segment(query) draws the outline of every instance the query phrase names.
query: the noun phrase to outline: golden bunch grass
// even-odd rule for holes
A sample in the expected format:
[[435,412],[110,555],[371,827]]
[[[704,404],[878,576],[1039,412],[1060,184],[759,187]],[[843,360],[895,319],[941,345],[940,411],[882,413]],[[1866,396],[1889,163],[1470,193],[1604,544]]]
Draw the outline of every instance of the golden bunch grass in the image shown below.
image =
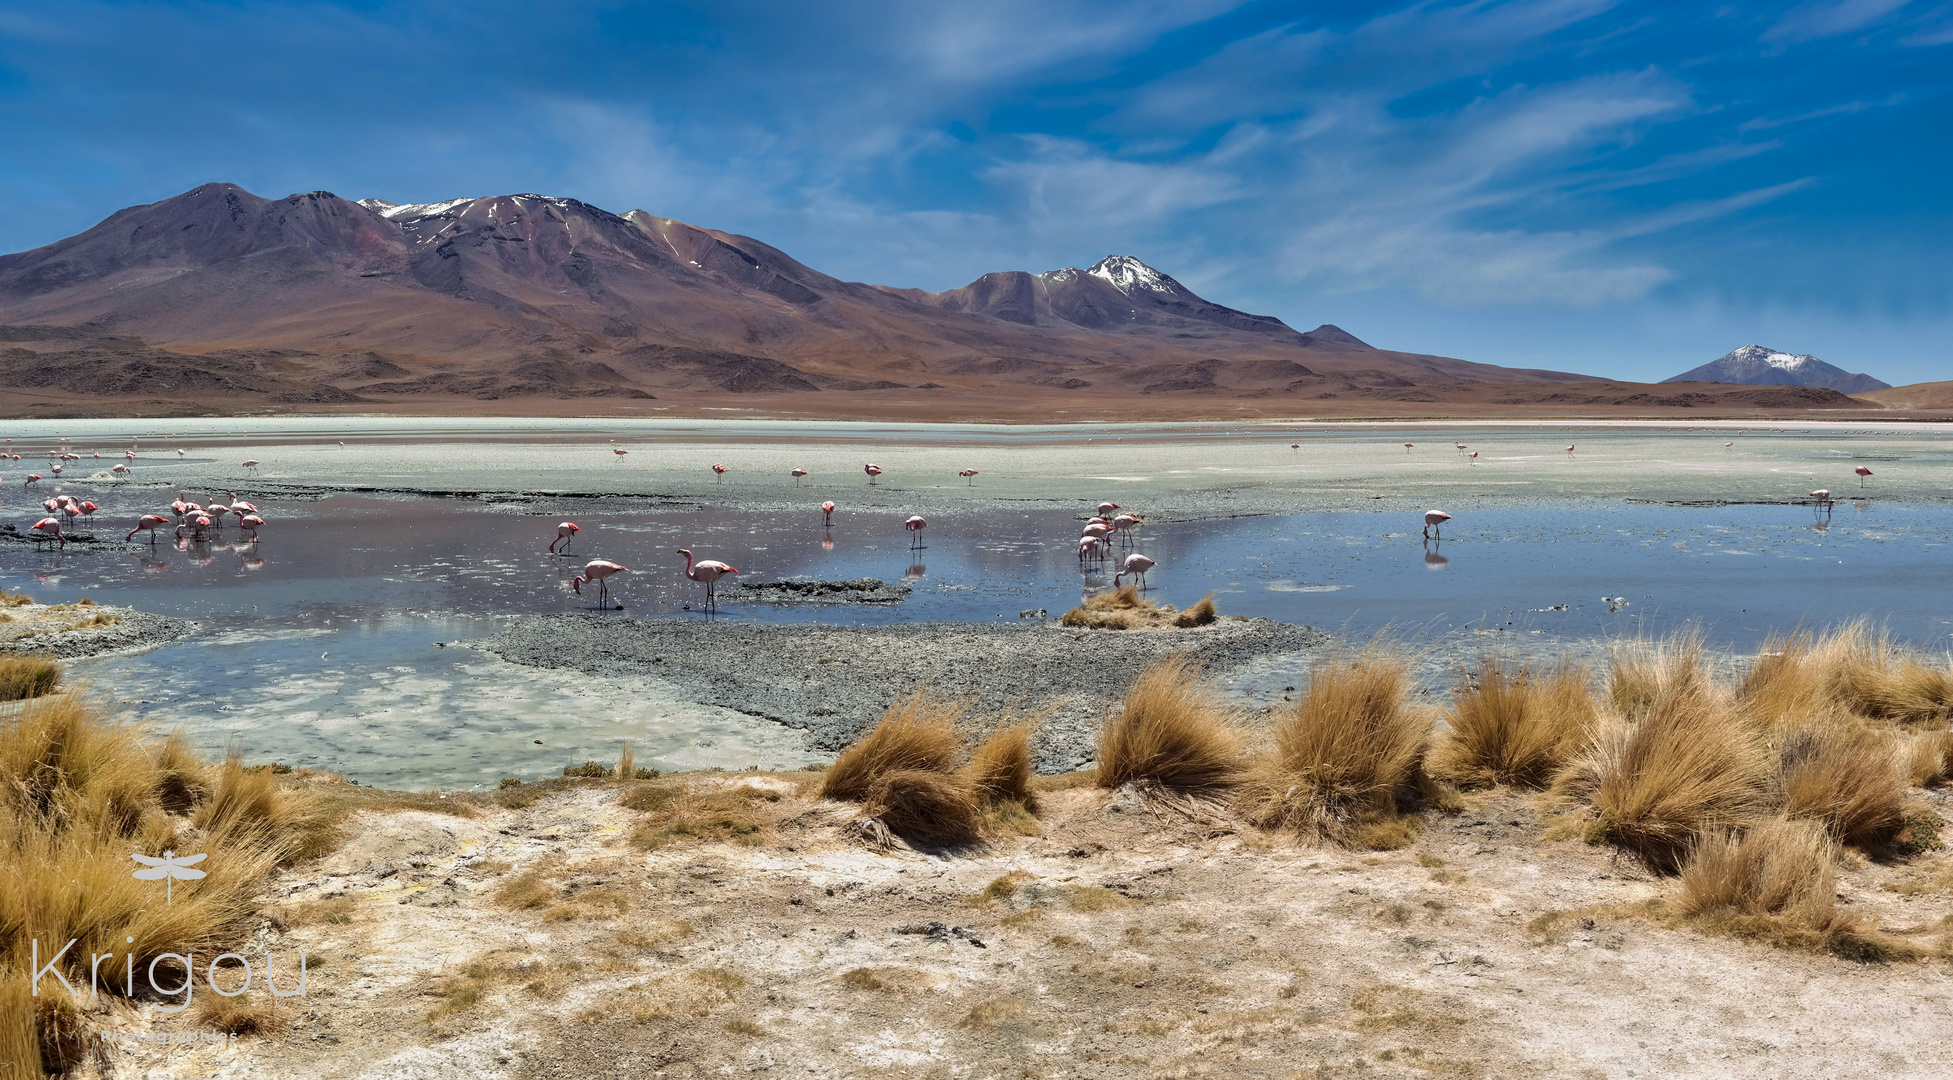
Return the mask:
[[719,841],[751,846],[761,843],[781,815],[772,808],[783,799],[778,791],[749,784],[707,788],[673,782],[660,782],[633,789],[619,801],[628,808],[645,812],[646,818],[633,831],[630,838],[633,845],[650,851],[684,840]]
[[978,796],[992,804],[1013,801],[1027,803],[1032,799],[1031,784],[1033,765],[1030,741],[1033,724],[1029,721],[1018,721],[1001,726],[981,742],[972,753],[967,768],[970,780]]
[[1373,832],[1399,834],[1401,829],[1379,830],[1374,827],[1397,816],[1398,790],[1417,781],[1434,720],[1427,712],[1406,704],[1411,685],[1409,662],[1388,640],[1379,639],[1353,654],[1339,649],[1314,663],[1308,685],[1293,709],[1274,724],[1272,752],[1252,777],[1242,800],[1245,813],[1256,824],[1352,841],[1358,820]]
[[[11,989],[26,981],[36,941],[44,961],[70,939],[76,940],[59,969],[85,994],[91,955],[133,955],[139,983],[150,959],[165,952],[212,952],[232,941],[257,885],[299,841],[290,831],[295,817],[263,773],[248,772],[236,761],[194,777],[181,741],[151,744],[139,727],[111,722],[79,695],[33,699],[0,725],[0,943],[0,985]],[[0,1009],[0,1048],[12,1068],[37,1075],[45,1048],[58,1059],[65,1055],[60,1012],[44,1012],[38,1031],[35,1010]],[[129,852],[207,852],[208,878],[172,884],[173,903],[158,906],[154,883],[132,878]],[[171,797],[197,797],[209,793],[191,821],[171,809]]]
[[889,772],[916,770],[950,773],[957,765],[962,743],[962,726],[970,710],[969,702],[947,700],[919,690],[891,705],[875,728],[840,754],[824,774],[821,796],[842,801],[863,802],[878,779]]
[[1174,624],[1178,627],[1186,628],[1211,624],[1217,617],[1217,611],[1211,591],[1194,604],[1178,614],[1174,619]]
[[1211,592],[1182,612],[1169,605],[1156,604],[1143,598],[1136,583],[1091,596],[1079,606],[1067,612],[1060,621],[1065,626],[1075,628],[1123,630],[1138,629],[1189,628],[1208,625],[1218,618]]
[[1887,631],[1876,631],[1862,618],[1839,626],[1820,636],[1804,631],[1769,641],[1741,685],[1740,697],[1762,723],[1779,722],[1829,710],[1841,710],[1869,719],[1909,726],[1944,726],[1953,716],[1953,669],[1944,664],[1936,666],[1894,643]]
[[1832,724],[1823,726],[1790,730],[1779,745],[1779,782],[1783,813],[1792,818],[1811,819],[1824,828],[1834,840],[1864,848],[1887,842],[1905,826],[1904,795],[1906,784],[1893,740],[1888,734]]
[[[1657,868],[1674,869],[1694,842],[1709,831],[1737,826],[1767,808],[1771,770],[1764,746],[1733,704],[1701,675],[1693,639],[1669,643],[1655,664],[1646,662],[1646,653],[1616,655],[1617,670],[1609,680],[1610,696],[1633,707],[1629,720],[1604,726],[1592,750],[1555,779],[1555,791],[1589,801],[1596,817],[1597,834],[1633,851]],[[1624,677],[1618,668],[1630,666]]]
[[1778,818],[1761,820],[1742,832],[1716,828],[1704,834],[1694,846],[1681,870],[1681,902],[1684,912],[1695,916],[1723,910],[1746,916],[1776,916],[1807,927],[1822,928],[1830,925],[1835,915],[1833,863],[1836,855],[1833,843],[1818,823]]
[[981,818],[977,792],[968,774],[920,769],[896,769],[879,775],[864,799],[863,816],[877,819],[892,832],[908,841],[941,846],[959,846],[973,843],[979,838]]
[[1473,785],[1506,784],[1540,787],[1591,743],[1598,718],[1590,687],[1591,671],[1587,666],[1569,663],[1541,672],[1506,661],[1490,660],[1481,663],[1478,679],[1460,688],[1454,695],[1445,730],[1437,737],[1428,765],[1431,775]]
[[1905,773],[1912,785],[1922,787],[1938,786],[1953,780],[1953,731],[1936,731],[1913,734],[1906,737],[1902,743]]
[[1631,721],[1637,719],[1658,701],[1675,699],[1692,691],[1708,689],[1708,680],[1703,668],[1701,632],[1697,629],[1690,629],[1657,642],[1639,640],[1619,643],[1610,652],[1606,690],[1607,702],[1618,715]]
[[1149,781],[1173,789],[1198,790],[1225,787],[1240,778],[1244,740],[1232,713],[1192,661],[1180,655],[1153,662],[1137,677],[1118,712],[1103,724],[1097,742],[1097,786],[1114,789],[1130,782]]
[[0,702],[8,702],[39,697],[52,692],[58,687],[62,677],[62,669],[58,663],[42,657],[2,657],[0,661]]

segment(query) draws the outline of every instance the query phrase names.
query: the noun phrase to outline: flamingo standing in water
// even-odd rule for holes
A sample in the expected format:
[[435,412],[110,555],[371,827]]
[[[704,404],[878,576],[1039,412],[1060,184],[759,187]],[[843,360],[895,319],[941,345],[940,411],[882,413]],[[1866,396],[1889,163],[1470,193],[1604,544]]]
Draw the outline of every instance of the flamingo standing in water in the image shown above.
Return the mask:
[[715,474],[715,478],[721,480],[723,476],[728,470],[726,466],[722,464],[715,463],[710,467]]
[[257,530],[266,523],[262,517],[254,513],[247,513],[240,518],[239,525],[241,531],[248,532],[254,542],[257,538]]
[[36,536],[37,545],[50,540],[58,541],[61,548],[65,549],[66,539],[62,532],[61,525],[57,519],[52,517],[45,517],[31,526],[31,530],[41,535]]
[[628,455],[628,451],[622,448],[613,448],[613,453],[616,457],[619,460]]
[[38,474],[30,474],[28,478],[23,482],[23,487],[31,485],[40,481],[43,478]]
[[882,474],[883,470],[878,464],[872,463],[868,463],[864,465],[864,471],[869,478],[869,482],[871,485],[875,483],[875,478]]
[[1107,517],[1114,511],[1120,509],[1120,505],[1109,501],[1100,503],[1097,507],[1097,514],[1101,517]]
[[135,533],[147,530],[150,534],[150,541],[153,547],[156,541],[156,529],[170,524],[172,519],[159,515],[150,514],[142,516],[132,530],[125,537],[125,542],[133,539]]
[[687,563],[684,573],[688,579],[704,583],[706,587],[706,604],[708,608],[714,607],[716,603],[716,580],[728,574],[736,575],[741,572],[725,563],[714,560],[702,560],[694,562],[693,552],[681,548],[677,553],[686,557]]
[[1441,510],[1432,509],[1426,512],[1424,516],[1424,537],[1429,538],[1432,534],[1433,529],[1439,529],[1439,535],[1441,539],[1441,525],[1445,522],[1451,520],[1452,516]]
[[254,470],[261,463],[256,459],[247,459],[241,463],[243,468]]
[[1145,574],[1157,565],[1156,560],[1141,554],[1134,553],[1128,555],[1123,562],[1120,571],[1115,574],[1114,585],[1117,589],[1122,577],[1129,574],[1137,577],[1142,588],[1145,586]]
[[564,521],[557,526],[556,535],[549,546],[550,553],[555,554],[558,543],[563,545],[563,554],[569,554],[570,543],[576,533],[581,531],[580,527],[572,522]]
[[1472,451],[1468,453],[1469,464],[1476,465],[1476,460],[1479,456],[1479,452],[1475,451]]
[[1565,448],[1565,452],[1570,456],[1574,455],[1576,448],[1575,444],[1570,444]]
[[586,564],[582,572],[571,580],[572,590],[580,596],[582,584],[596,582],[600,588],[600,606],[608,608],[607,587],[606,579],[615,574],[629,571],[627,567],[605,560],[592,560]]
[[912,537],[911,544],[912,549],[920,545],[920,534],[922,530],[927,528],[928,524],[925,518],[919,515],[908,517],[904,524],[906,529],[910,532]]
[[1810,492],[1809,495],[1821,505],[1829,504],[1832,500],[1832,496],[1829,489],[1818,489]]
[[1854,468],[1854,472],[1859,476],[1862,487],[1866,478],[1870,477],[1874,475],[1872,470],[1867,467],[1861,465]]
[[1414,444],[1410,442],[1405,442],[1403,445],[1407,453],[1411,452],[1414,446]]
[[831,516],[835,509],[835,503],[831,501],[824,501],[821,508],[824,518],[823,524],[824,528],[831,527]]
[[790,474],[794,480],[796,486],[799,486],[800,480],[808,474],[807,470],[799,468],[795,468],[790,471]]
[[1078,545],[1078,557],[1081,562],[1098,560],[1104,558],[1107,552],[1107,548],[1103,540],[1093,536],[1081,536]]
[[979,470],[973,469],[963,469],[957,474],[968,481],[969,485],[973,486],[973,478],[979,474]]

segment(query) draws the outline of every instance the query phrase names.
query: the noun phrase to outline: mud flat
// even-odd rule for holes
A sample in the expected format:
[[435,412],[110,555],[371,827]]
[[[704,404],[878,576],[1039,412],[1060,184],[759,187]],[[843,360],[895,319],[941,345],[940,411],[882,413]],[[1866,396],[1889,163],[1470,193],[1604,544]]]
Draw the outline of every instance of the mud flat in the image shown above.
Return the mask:
[[871,627],[754,624],[689,620],[628,620],[579,612],[526,619],[482,644],[484,649],[514,663],[608,676],[656,676],[676,685],[696,700],[806,730],[815,746],[836,751],[860,735],[890,703],[921,685],[946,696],[974,698],[979,715],[1051,706],[1034,745],[1041,773],[1080,768],[1091,760],[1094,736],[1106,706],[1119,699],[1141,669],[1158,658],[1184,651],[1217,677],[1266,659],[1319,647],[1332,639],[1321,630],[1263,619],[1224,619],[1206,627],[1174,631],[1080,631],[1049,623],[984,624],[937,622]]
[[84,601],[62,605],[21,604],[0,608],[0,655],[40,655],[63,660],[117,653],[138,652],[163,645],[186,636],[195,627],[192,621],[119,607],[107,607]]

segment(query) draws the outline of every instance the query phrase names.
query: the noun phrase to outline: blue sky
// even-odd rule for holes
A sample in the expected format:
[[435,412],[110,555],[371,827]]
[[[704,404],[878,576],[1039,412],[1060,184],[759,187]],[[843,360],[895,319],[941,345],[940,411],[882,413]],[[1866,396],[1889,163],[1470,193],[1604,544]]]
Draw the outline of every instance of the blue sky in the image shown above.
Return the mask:
[[994,0],[979,3],[176,3],[0,3],[0,251],[35,247],[88,227],[115,210],[225,179],[270,197],[313,188],[405,202],[536,190],[753,235],[841,278],[942,290],[992,270],[1088,265],[1106,253],[1135,254],[1215,300],[1308,327],[1332,321],[1379,346],[1649,380],[1669,376],[1752,340],[1900,382],[1953,378],[1953,0],[1819,0],[1798,4],[1666,4],[1565,0],[1417,4]]

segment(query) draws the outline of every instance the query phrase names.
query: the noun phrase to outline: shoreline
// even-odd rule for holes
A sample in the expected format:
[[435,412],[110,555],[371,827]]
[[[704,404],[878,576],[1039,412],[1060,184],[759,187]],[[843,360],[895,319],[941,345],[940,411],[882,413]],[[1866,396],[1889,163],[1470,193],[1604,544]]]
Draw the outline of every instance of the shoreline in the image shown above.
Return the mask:
[[831,752],[850,744],[897,699],[921,687],[949,698],[972,698],[977,716],[987,718],[1050,707],[1032,744],[1039,773],[1062,773],[1089,765],[1103,709],[1120,699],[1140,670],[1153,660],[1184,651],[1218,680],[1267,660],[1320,648],[1334,640],[1326,631],[1265,619],[1224,618],[1202,629],[1101,631],[1066,628],[1053,621],[1006,623],[911,622],[882,627],[620,619],[582,613],[541,615],[510,626],[478,647],[514,664],[608,676],[652,676],[670,682],[699,704],[723,707],[806,732],[813,746]]

